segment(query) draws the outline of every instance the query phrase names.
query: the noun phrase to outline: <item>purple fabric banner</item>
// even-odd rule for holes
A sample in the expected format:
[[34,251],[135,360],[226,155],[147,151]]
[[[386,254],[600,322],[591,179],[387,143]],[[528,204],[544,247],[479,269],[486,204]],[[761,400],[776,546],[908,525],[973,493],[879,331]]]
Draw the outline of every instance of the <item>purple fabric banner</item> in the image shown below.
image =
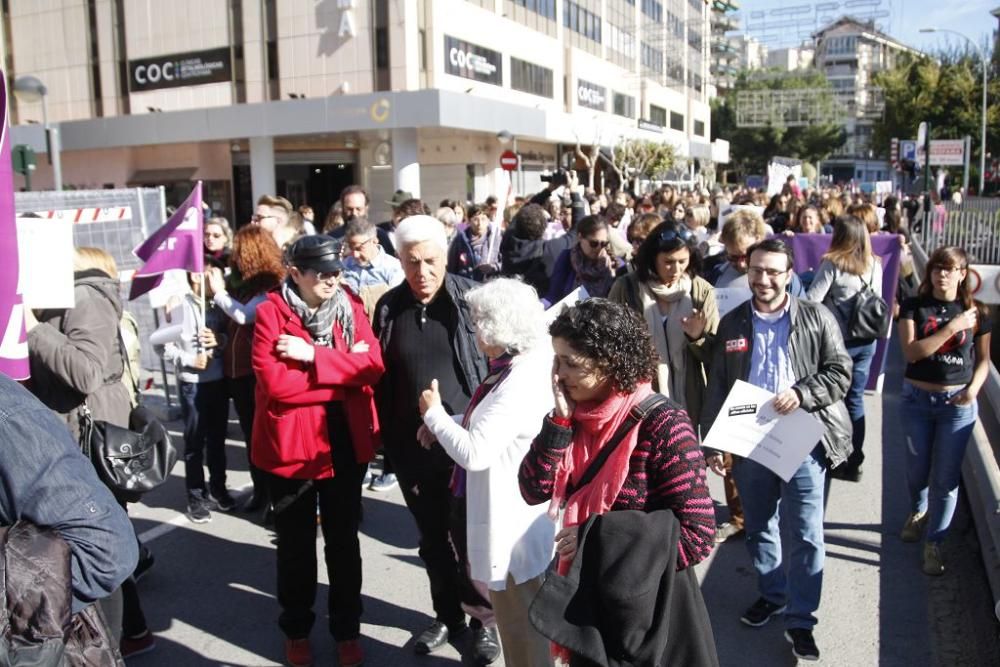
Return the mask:
[[0,337],[0,372],[16,380],[26,379],[30,376],[26,333],[24,326],[24,308],[19,281],[19,258],[14,200],[14,193],[8,110],[8,93],[6,73],[0,70],[3,80],[0,103],[3,116],[0,125]]
[[202,182],[198,181],[190,195],[165,224],[132,252],[146,263],[133,275],[129,300],[134,300],[159,285],[166,270],[180,269],[198,273],[203,272],[204,264],[202,190]]
[[[882,295],[889,307],[889,312],[893,313],[898,282],[901,253],[899,237],[894,234],[874,234],[871,238],[873,252],[881,258],[883,271]],[[797,234],[790,238],[782,237],[792,245],[795,255],[795,271],[800,274],[817,270],[822,260],[822,256],[828,249],[832,239],[832,234]],[[879,339],[868,381],[867,389],[872,390],[876,388],[878,377],[883,369],[888,343],[887,339]]]

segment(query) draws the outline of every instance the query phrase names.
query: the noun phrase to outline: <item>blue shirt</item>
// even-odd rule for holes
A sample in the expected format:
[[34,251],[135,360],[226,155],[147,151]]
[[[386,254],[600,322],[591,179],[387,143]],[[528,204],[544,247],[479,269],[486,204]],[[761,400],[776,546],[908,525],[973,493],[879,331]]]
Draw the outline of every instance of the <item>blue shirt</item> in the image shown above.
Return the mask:
[[789,354],[788,347],[790,332],[790,305],[792,297],[788,296],[786,304],[775,319],[759,313],[752,306],[753,342],[750,371],[747,382],[777,394],[795,385],[794,371]]
[[353,256],[345,258],[343,262],[345,267],[344,276],[344,283],[356,294],[360,294],[361,288],[382,285],[393,287],[403,282],[405,276],[399,260],[381,249],[378,255],[367,265],[360,264]]

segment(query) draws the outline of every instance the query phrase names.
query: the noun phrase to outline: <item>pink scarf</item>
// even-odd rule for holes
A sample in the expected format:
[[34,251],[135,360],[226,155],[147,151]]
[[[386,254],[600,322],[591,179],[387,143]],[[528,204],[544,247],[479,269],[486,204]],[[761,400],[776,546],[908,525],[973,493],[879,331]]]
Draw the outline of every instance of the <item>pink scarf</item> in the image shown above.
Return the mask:
[[[576,427],[573,440],[556,471],[552,500],[548,514],[555,519],[562,504],[566,501],[563,519],[563,527],[575,526],[584,523],[591,514],[605,514],[615,502],[628,475],[630,457],[638,442],[638,428],[633,428],[603,465],[589,484],[577,490],[567,499],[567,487],[570,481],[576,482],[584,473],[590,463],[625,420],[631,409],[653,393],[650,383],[642,383],[631,394],[613,393],[601,403],[583,402],[576,404],[572,417]],[[565,575],[571,563],[560,558],[559,573]]]

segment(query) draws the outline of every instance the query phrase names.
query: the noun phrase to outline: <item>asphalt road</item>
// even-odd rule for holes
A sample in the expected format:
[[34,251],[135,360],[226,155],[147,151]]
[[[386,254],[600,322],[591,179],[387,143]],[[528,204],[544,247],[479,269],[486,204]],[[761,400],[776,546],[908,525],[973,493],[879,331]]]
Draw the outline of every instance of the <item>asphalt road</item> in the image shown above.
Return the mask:
[[[899,431],[896,394],[867,396],[868,438],[864,480],[857,484],[834,481],[830,487],[826,520],[827,555],[823,596],[816,636],[824,665],[1000,665],[998,634],[971,522],[961,513],[946,547],[949,566],[943,578],[931,579],[920,572],[920,544],[903,544],[896,536],[907,511],[901,464],[903,444]],[[130,510],[137,530],[156,555],[156,565],[138,585],[148,621],[157,638],[157,650],[130,660],[130,666],[227,665],[282,665],[283,641],[276,623],[273,534],[262,526],[258,515],[214,513],[213,522],[196,526],[183,517],[184,491],[181,463],[169,482]],[[417,534],[398,489],[382,494],[365,490],[363,532],[364,590],[363,644],[369,666],[432,666],[461,663],[463,646],[450,646],[432,656],[418,657],[412,653],[412,637],[432,620],[427,580],[416,552]],[[739,615],[757,598],[754,575],[741,538],[720,546],[709,560],[697,566],[722,665],[791,665],[795,662],[778,621],[754,630],[740,624]],[[336,665],[334,648],[321,614],[311,636],[318,665]],[[236,438],[228,446],[232,488],[239,489],[248,483],[243,446]],[[885,387],[899,387],[899,358],[891,363]],[[317,610],[325,604],[326,580],[322,566]],[[722,481],[712,478],[713,496],[722,499]],[[238,439],[240,430],[233,419],[230,434]],[[322,560],[322,538],[316,545]]]

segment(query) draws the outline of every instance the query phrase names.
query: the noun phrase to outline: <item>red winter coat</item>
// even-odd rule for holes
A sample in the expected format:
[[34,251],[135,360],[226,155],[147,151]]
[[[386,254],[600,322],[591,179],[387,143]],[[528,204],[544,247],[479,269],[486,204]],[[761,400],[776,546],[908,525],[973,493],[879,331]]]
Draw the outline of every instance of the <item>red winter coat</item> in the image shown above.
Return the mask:
[[384,372],[380,346],[372,331],[360,301],[348,292],[353,310],[356,342],[365,341],[369,346],[368,353],[349,353],[339,325],[334,324],[333,348],[317,346],[313,364],[280,358],[275,348],[279,335],[286,334],[312,342],[311,334],[279,293],[271,293],[258,308],[252,350],[252,365],[257,377],[252,459],[257,467],[281,477],[300,479],[320,479],[334,476],[327,420],[327,404],[342,400],[357,461],[364,464],[371,461],[379,444],[379,428],[373,397],[373,388]]

